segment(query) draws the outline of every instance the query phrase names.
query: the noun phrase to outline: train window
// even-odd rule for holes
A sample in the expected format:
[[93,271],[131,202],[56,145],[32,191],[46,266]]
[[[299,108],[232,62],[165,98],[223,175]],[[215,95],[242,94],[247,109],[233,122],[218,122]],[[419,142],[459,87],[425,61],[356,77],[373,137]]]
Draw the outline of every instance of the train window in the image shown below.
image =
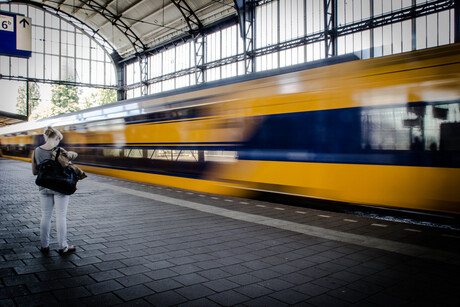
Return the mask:
[[192,150],[186,150],[184,149],[180,150],[160,149],[152,150],[144,150],[144,157],[148,157],[150,159],[165,160],[169,161],[200,162],[229,162],[236,161],[237,154],[233,151],[214,151]]
[[157,172],[163,174],[167,174],[183,176],[201,176],[202,172],[206,170],[208,163],[223,163],[236,162],[238,158],[236,151],[214,151],[190,149],[175,149],[115,148],[92,148],[88,147],[82,148],[67,148],[76,151],[80,154],[75,162],[89,165],[109,167],[139,171]]
[[452,148],[449,144],[454,144],[458,143],[456,137],[460,121],[460,103],[433,104],[419,103],[401,107],[363,109],[361,113],[361,133],[362,149],[371,150],[409,150],[413,151],[426,150],[434,151],[441,150],[449,150]]
[[103,149],[103,156],[106,157],[118,157],[122,156],[122,150],[120,149]]
[[168,149],[148,149],[136,148],[112,149],[107,148],[103,149],[93,150],[86,149],[78,151],[83,155],[90,156],[100,155],[101,157],[131,159],[141,159],[158,160],[171,161],[194,162],[235,162],[238,156],[236,151],[216,151],[198,150],[174,149],[175,150]]
[[419,121],[415,115],[408,112],[405,107],[401,107],[397,108],[375,109],[363,110],[362,115],[362,145],[364,149],[381,150],[409,150],[411,142],[410,141],[411,137],[415,137],[417,133],[416,127],[419,125]]
[[205,151],[205,160],[207,161],[222,162],[236,162],[238,158],[237,152],[235,151]]
[[128,158],[147,158],[146,151],[147,150],[141,149],[132,148],[128,149],[123,149],[122,156]]
[[195,159],[195,152],[192,150],[178,150],[160,149],[156,149],[154,150],[148,150],[149,158],[152,159],[158,160],[177,161],[197,161],[197,159]]

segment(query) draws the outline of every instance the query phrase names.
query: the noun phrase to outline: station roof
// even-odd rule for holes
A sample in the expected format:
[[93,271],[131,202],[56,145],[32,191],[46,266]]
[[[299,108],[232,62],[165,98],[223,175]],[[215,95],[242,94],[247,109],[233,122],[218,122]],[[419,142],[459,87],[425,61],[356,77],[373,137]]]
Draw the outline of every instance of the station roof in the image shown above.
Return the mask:
[[202,28],[226,18],[237,15],[233,0],[106,0],[43,0],[17,1],[13,0],[9,3],[25,3],[43,7],[50,7],[58,11],[63,12],[81,21],[100,34],[105,40],[109,42],[122,58],[126,58],[161,44],[168,42],[185,35],[197,32]]

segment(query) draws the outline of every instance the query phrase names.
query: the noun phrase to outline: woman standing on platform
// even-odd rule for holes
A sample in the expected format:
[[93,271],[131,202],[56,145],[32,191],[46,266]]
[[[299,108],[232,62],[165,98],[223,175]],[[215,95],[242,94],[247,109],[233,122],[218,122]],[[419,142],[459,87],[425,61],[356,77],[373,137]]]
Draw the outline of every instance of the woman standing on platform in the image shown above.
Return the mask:
[[[67,245],[67,234],[66,217],[69,199],[69,195],[67,195],[39,186],[39,190],[41,206],[41,219],[40,228],[41,252],[45,254],[49,253],[49,240],[51,221],[54,206],[56,209],[56,221],[57,235],[59,247],[59,254],[63,255],[75,251],[76,247]],[[58,146],[63,137],[63,135],[58,130],[51,127],[47,127],[44,132],[45,143],[35,149],[32,159],[32,171],[34,175],[38,175],[38,165],[42,162],[51,158],[52,151]]]

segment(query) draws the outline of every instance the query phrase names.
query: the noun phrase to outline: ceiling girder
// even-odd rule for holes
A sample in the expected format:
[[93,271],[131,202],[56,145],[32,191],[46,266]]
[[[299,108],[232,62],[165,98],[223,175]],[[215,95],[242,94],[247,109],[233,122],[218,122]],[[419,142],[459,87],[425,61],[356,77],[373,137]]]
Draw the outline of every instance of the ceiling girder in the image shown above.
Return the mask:
[[[131,23],[130,27],[134,27],[135,25],[146,21],[143,21],[150,16],[151,16],[157,13],[156,10],[155,12],[151,12],[141,17],[136,19],[133,23]],[[110,21],[108,21],[104,23],[99,27],[102,28],[107,25]],[[126,18],[126,11],[125,10],[122,14],[124,15],[122,16]],[[132,8],[134,6],[138,4],[136,3],[135,5],[131,6],[128,10]],[[169,5],[165,7],[167,7],[174,4],[169,4]],[[156,26],[158,26],[157,24]]]
[[194,12],[185,0],[171,0],[172,3],[174,3],[181,13],[185,19],[186,22],[190,30],[190,34],[195,34],[200,33],[203,28],[203,26],[201,22]]
[[85,5],[87,1],[83,0],[81,0],[81,5],[75,7],[73,11],[72,10],[72,14],[75,14],[79,12],[83,7]]
[[[144,22],[144,20],[151,16],[152,16],[158,13],[158,11],[154,11],[144,16],[138,20],[134,22],[131,26],[135,26],[137,24]],[[164,10],[174,5],[175,4],[171,3],[161,8]],[[164,25],[155,25],[158,27],[164,27]]]
[[64,1],[61,1],[57,3],[58,7],[59,11],[60,10],[62,5],[66,0],[62,0]]
[[[126,13],[135,7],[139,4],[145,0],[139,0],[136,2],[131,4],[130,6],[123,10],[122,15],[123,13],[126,17]],[[94,13],[87,17],[90,19],[101,13],[99,11],[95,11]],[[107,8],[115,1],[119,1],[117,0],[112,0],[112,1],[104,6]],[[104,24],[100,26],[102,27],[106,24]],[[117,14],[119,13],[117,12],[116,12]],[[93,0],[89,0],[91,1]]]
[[136,53],[141,53],[147,48],[137,35],[131,30],[130,26],[121,20],[121,14],[118,15],[112,12],[104,6],[99,4],[95,1],[90,0],[85,4],[89,7],[100,14],[113,24],[116,28],[126,36],[131,43]]

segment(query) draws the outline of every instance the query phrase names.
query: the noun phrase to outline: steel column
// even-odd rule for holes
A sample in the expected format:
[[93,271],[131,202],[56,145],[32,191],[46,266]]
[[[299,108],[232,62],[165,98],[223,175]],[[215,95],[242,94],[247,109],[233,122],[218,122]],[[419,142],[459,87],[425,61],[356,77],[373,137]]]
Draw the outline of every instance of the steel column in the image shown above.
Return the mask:
[[456,43],[460,43],[460,0],[454,0],[454,42]]
[[374,30],[372,26],[374,18],[374,1],[370,1],[370,17],[371,23],[370,36],[370,58],[374,58],[375,53],[374,34]]
[[[415,13],[412,9],[411,13],[413,16],[413,18],[411,20],[411,33],[412,37],[411,44],[411,50],[416,50],[416,41],[417,43],[416,36],[416,24]],[[413,9],[416,5],[416,0],[412,0],[412,7]]]
[[244,42],[245,64],[245,74],[251,73],[256,71],[255,62],[255,58],[253,52],[255,48],[255,6],[252,1],[248,1],[245,5],[245,9],[244,32]]
[[205,49],[206,51],[205,39],[204,35],[198,34],[194,36],[193,40],[194,46],[195,68],[195,80],[196,84],[198,84],[206,82],[206,76],[205,71],[206,67],[205,62]]
[[117,88],[118,86],[117,93],[117,101],[125,100],[127,99],[126,88],[125,90],[126,82],[126,65],[124,64],[117,64],[116,66],[117,80]]
[[234,0],[236,9],[238,13],[240,28],[240,33],[242,38],[244,42],[244,51],[245,73],[246,74],[256,71],[255,64],[254,50],[255,48],[255,8],[256,4],[254,0]]
[[31,109],[29,103],[29,82],[27,79],[26,84],[26,114],[28,120],[31,112]]
[[149,95],[148,94],[148,81],[149,77],[148,72],[148,57],[144,54],[140,54],[139,56],[138,54],[138,59],[140,71],[140,80],[141,86],[140,88],[141,92],[141,96]]
[[324,0],[324,27],[325,49],[325,56],[326,58],[338,55],[337,54],[337,5],[336,0]]
[[120,63],[121,57],[117,52],[114,52],[110,55],[115,66],[117,79],[117,101],[126,100],[127,97],[126,92],[126,64],[121,62]]

